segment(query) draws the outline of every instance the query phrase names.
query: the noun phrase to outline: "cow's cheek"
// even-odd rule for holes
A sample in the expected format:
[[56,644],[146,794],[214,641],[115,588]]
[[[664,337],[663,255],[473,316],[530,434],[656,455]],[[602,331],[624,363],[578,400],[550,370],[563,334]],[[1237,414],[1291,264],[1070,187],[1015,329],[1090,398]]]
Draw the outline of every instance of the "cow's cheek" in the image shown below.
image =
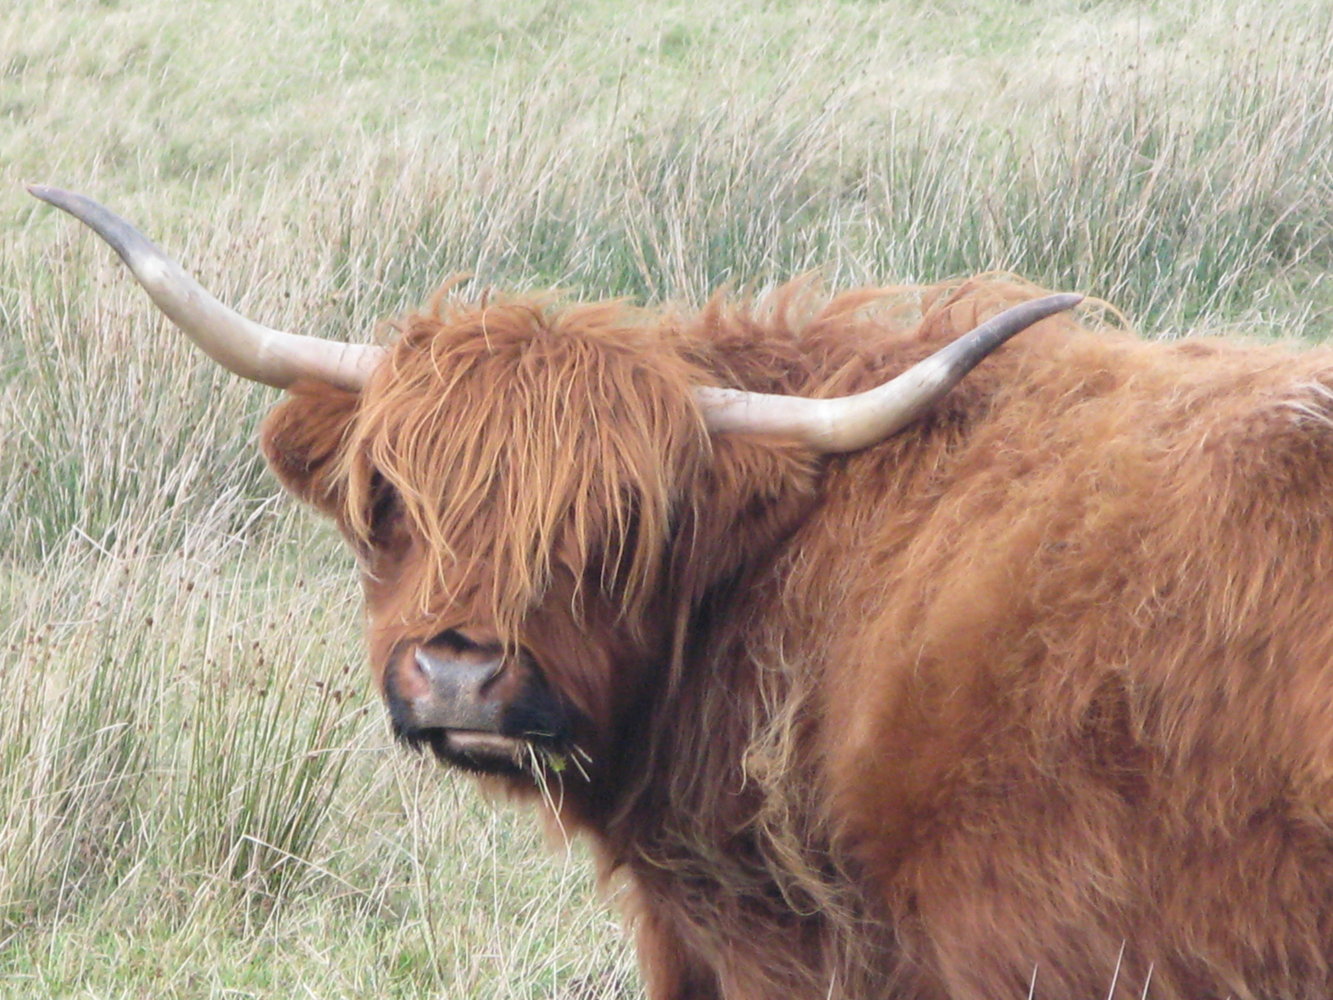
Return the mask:
[[373,678],[377,687],[382,691],[384,669],[394,649],[405,639],[414,637],[421,640],[422,635],[408,636],[409,623],[421,617],[407,614],[409,595],[417,592],[417,582],[412,573],[412,566],[420,566],[421,560],[414,560],[414,546],[404,533],[395,533],[392,544],[359,552],[358,556],[365,613],[367,647]]
[[362,578],[366,624],[366,642],[372,677],[377,689],[383,692],[384,672],[394,650],[406,638],[405,619],[400,606],[400,597],[382,577],[364,572]]

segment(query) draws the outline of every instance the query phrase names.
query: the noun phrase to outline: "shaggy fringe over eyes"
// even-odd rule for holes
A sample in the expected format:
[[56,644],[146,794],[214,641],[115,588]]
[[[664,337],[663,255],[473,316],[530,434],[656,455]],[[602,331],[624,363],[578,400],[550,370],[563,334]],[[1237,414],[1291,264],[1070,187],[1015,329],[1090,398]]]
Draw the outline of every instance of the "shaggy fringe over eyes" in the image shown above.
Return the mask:
[[503,642],[517,643],[520,622],[543,598],[560,563],[575,581],[574,613],[581,614],[581,587],[591,580],[607,591],[614,585],[617,603],[631,623],[639,622],[658,578],[677,491],[707,458],[710,445],[690,389],[707,378],[672,346],[672,331],[644,324],[628,306],[616,302],[560,308],[548,300],[494,301],[473,306],[444,303],[442,290],[423,313],[407,316],[387,362],[367,386],[343,453],[349,528],[368,543],[377,473],[396,490],[428,564],[415,582],[415,600],[423,615],[441,604],[489,614]]

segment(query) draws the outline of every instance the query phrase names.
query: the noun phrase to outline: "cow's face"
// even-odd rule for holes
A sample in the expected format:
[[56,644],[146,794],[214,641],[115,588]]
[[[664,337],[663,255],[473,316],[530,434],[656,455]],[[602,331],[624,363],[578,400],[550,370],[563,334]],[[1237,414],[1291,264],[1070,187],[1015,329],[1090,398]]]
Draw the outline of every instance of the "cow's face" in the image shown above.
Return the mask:
[[441,760],[472,770],[515,775],[547,768],[588,769],[607,752],[609,738],[647,682],[646,667],[659,635],[630,630],[609,593],[593,591],[601,583],[575,559],[556,557],[546,587],[513,626],[502,625],[466,554],[458,552],[457,562],[435,577],[432,543],[407,514],[397,489],[378,483],[372,531],[367,540],[350,535],[360,563],[367,610],[370,665],[388,708],[395,733],[410,745],[430,747]]
[[440,759],[473,770],[511,774],[548,762],[563,761],[590,733],[588,716],[549,682],[539,649],[554,649],[549,643],[536,643],[529,629],[515,642],[504,642],[491,614],[453,598],[453,586],[428,594],[426,604],[416,604],[431,562],[426,539],[407,517],[396,489],[383,482],[377,484],[369,537],[351,538],[360,562],[368,616],[370,661],[397,736],[412,746],[429,746]]
[[359,394],[313,384],[298,386],[266,421],[262,443],[272,466],[289,489],[336,519],[360,561],[368,610],[370,661],[399,736],[410,743],[430,746],[441,758],[472,769],[517,774],[543,765],[591,768],[617,742],[664,660],[682,596],[669,582],[680,578],[671,550],[683,527],[698,535],[698,512],[681,517],[682,496],[705,480],[715,452],[690,393],[700,374],[655,337],[613,324],[614,308],[571,310],[553,318],[530,306],[495,307],[412,318],[380,371]]

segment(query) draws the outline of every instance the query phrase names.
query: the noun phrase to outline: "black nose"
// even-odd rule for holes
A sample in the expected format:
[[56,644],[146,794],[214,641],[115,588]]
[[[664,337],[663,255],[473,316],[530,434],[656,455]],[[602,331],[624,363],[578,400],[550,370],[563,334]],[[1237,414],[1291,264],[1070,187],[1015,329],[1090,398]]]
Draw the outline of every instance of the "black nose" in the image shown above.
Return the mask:
[[401,651],[392,667],[392,683],[386,687],[395,720],[403,732],[438,729],[499,732],[506,699],[493,687],[505,670],[506,663],[502,650],[473,646],[459,648],[451,644],[429,644]]

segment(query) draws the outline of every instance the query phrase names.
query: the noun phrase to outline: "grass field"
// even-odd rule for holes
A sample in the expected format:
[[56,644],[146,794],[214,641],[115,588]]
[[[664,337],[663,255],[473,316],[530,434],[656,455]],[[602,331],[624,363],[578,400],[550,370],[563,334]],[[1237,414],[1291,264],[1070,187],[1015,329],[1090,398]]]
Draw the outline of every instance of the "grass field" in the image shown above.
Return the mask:
[[632,956],[580,850],[474,793],[469,783],[395,749],[364,677],[355,568],[330,529],[280,496],[253,448],[255,424],[277,394],[218,374],[153,313],[104,246],[21,190],[21,181],[49,182],[89,192],[136,220],[225,300],[270,324],[352,341],[378,336],[376,322],[418,304],[452,271],[511,288],[559,285],[580,296],[698,301],[720,283],[756,288],[816,267],[832,285],[930,280],[995,268],[1106,298],[1154,336],[1206,332],[1325,339],[1333,329],[1333,4],[983,0],[898,3],[724,0],[708,6],[516,1],[504,6],[409,0],[261,5],[253,0],[10,0],[0,23],[0,997],[480,997],[594,1000],[640,996]]

